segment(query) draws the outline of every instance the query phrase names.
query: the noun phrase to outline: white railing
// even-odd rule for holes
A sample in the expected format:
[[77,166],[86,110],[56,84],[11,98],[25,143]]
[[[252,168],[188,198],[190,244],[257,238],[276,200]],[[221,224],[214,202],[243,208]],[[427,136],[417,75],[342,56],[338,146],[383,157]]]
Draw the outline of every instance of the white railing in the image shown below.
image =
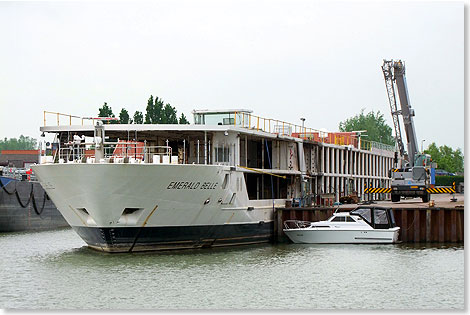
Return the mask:
[[97,154],[94,147],[96,143],[83,143],[77,144],[69,143],[55,151],[53,156],[41,156],[41,164],[48,163],[128,163],[173,164],[185,164],[185,156],[179,162],[179,156],[172,156],[172,148],[169,146],[147,146],[146,143],[138,142],[120,142],[106,142],[102,154],[99,154],[99,161],[97,161]]
[[284,220],[284,225],[285,229],[298,229],[307,228],[311,227],[311,222],[309,221],[291,220],[286,220],[285,222]]

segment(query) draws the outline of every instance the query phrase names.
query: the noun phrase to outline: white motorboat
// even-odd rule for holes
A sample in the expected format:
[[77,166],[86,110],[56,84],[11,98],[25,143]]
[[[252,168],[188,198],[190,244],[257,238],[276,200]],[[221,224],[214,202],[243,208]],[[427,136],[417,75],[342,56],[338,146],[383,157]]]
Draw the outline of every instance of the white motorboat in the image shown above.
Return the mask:
[[388,208],[361,206],[349,212],[336,212],[328,220],[315,222],[292,220],[288,220],[284,222],[284,233],[295,243],[307,243],[311,244],[332,243],[393,243],[397,242],[400,228],[396,226],[392,210]]

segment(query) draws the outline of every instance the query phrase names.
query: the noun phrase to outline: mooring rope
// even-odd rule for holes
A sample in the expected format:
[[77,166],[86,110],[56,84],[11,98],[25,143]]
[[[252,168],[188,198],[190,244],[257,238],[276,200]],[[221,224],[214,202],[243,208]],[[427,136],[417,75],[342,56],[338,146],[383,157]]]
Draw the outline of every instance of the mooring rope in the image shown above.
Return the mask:
[[415,219],[414,215],[413,217],[413,220],[409,226],[409,227],[404,230],[407,231],[413,226]]
[[34,187],[32,183],[31,184],[31,191],[29,195],[28,202],[27,200],[26,204],[23,204],[20,198],[18,191],[16,187],[17,182],[15,180],[15,194],[19,203],[22,208],[26,208],[29,204],[31,201],[34,191]]
[[47,193],[45,191],[44,194],[42,206],[40,210],[38,210],[36,203],[34,194],[32,194],[32,202],[33,208],[36,214],[39,216],[41,215],[45,207],[46,200],[48,197]]
[[49,199],[47,194],[44,190],[44,197],[41,209],[38,210],[34,194],[34,185],[35,184],[31,183],[31,191],[29,195],[29,197],[26,203],[22,202],[17,189],[17,182],[15,179],[15,186],[13,191],[12,192],[8,191],[2,181],[0,179],[0,185],[3,190],[9,195],[11,195],[15,194],[16,198],[18,202],[22,208],[26,208],[29,204],[31,201],[35,212],[37,215],[41,215],[45,207],[46,199]]

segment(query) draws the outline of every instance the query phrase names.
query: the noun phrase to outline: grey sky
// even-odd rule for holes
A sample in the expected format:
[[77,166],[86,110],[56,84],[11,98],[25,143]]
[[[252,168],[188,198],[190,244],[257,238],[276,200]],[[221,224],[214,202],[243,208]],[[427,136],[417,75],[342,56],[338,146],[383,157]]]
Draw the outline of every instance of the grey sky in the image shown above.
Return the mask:
[[381,66],[384,58],[402,59],[406,62],[407,80],[412,106],[416,111],[415,123],[419,144],[425,138],[425,146],[434,142],[464,149],[464,8],[462,2],[248,1],[227,1],[82,2],[0,2],[0,137],[17,137],[22,134],[38,138],[44,110],[54,111],[81,116],[96,116],[102,103],[106,101],[117,115],[123,106],[132,114],[137,110],[144,111],[149,95],[159,96],[182,112],[192,121],[191,109],[250,108],[257,115],[301,124],[299,117],[306,117],[306,126],[337,131],[339,122],[356,114],[363,108],[382,112],[388,123],[392,125]]

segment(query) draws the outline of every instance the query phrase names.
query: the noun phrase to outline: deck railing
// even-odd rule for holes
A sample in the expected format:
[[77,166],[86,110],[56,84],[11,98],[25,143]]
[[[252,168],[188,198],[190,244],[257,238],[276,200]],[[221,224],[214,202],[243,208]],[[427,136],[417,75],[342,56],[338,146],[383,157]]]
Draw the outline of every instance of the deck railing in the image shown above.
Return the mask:
[[323,143],[334,144],[344,146],[353,146],[365,150],[381,149],[382,150],[395,151],[395,147],[377,142],[360,139],[359,141],[359,136],[353,132],[329,132],[294,124],[280,120],[265,118],[244,112],[235,112],[233,123],[236,126],[264,132],[273,133],[281,135],[290,136]]
[[54,152],[54,156],[43,160],[42,163],[129,163],[176,164],[184,163],[184,156],[181,163],[179,163],[178,156],[172,156],[172,148],[169,146],[147,146],[146,143],[138,142],[124,142],[123,141],[106,143],[103,156],[97,161],[97,157],[94,147],[95,143],[84,143],[76,144],[70,143]]
[[[391,151],[395,151],[395,147],[382,143],[360,139],[358,135],[353,132],[329,132],[290,123],[285,121],[265,118],[245,112],[234,112],[233,125],[245,128],[288,136],[324,143],[345,146],[353,146],[365,150],[369,150],[377,149]],[[83,117],[55,112],[44,111],[44,126],[47,126],[46,116],[53,115],[58,127],[61,125],[72,125],[72,122],[79,119],[79,124],[84,125],[85,121],[93,123],[96,120],[115,120],[118,118],[101,117],[97,118]]]
[[95,117],[97,118],[89,117],[82,117],[68,114],[58,113],[60,112],[43,111],[43,127],[47,126],[47,122],[52,120],[55,122],[50,126],[57,124],[57,126],[64,126],[68,125],[71,126],[73,122],[77,122],[78,119],[78,125],[83,125],[86,123],[88,124],[90,121],[92,126],[95,120],[107,121],[114,120],[119,120],[118,118],[112,117]]

